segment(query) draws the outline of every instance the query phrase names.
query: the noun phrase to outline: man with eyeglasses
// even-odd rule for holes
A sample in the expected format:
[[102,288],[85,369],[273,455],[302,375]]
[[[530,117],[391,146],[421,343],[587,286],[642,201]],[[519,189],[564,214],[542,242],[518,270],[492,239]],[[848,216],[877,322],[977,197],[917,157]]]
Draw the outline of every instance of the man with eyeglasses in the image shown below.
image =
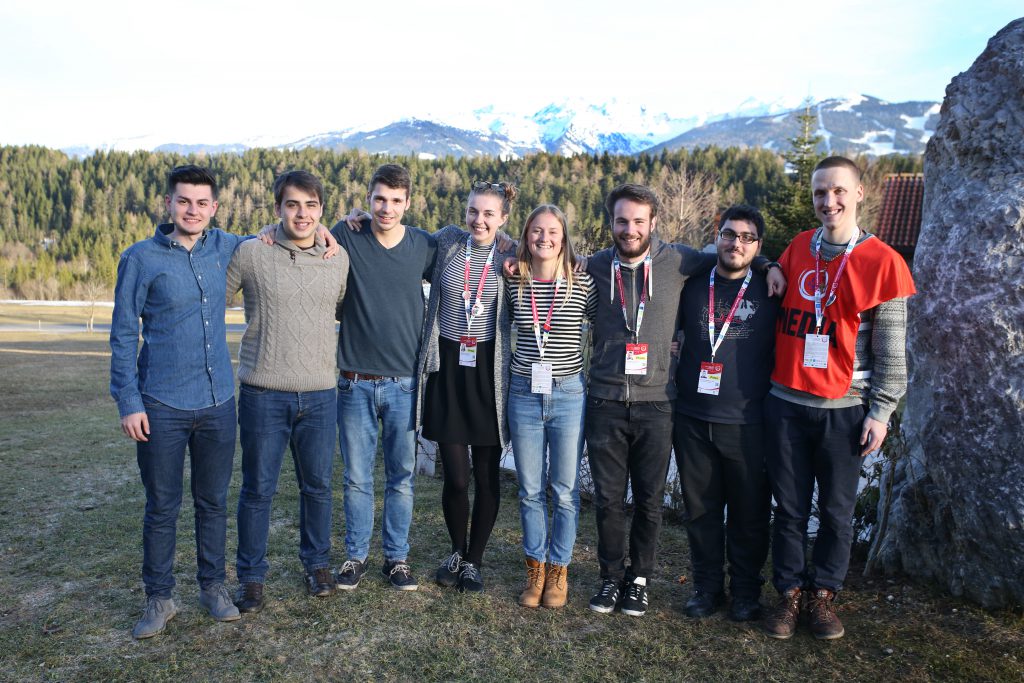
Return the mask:
[[701,618],[715,613],[725,602],[723,565],[727,557],[729,566],[730,618],[735,621],[750,621],[760,617],[761,572],[769,550],[770,495],[764,462],[762,403],[768,391],[773,359],[775,324],[780,300],[769,296],[765,278],[752,277],[751,262],[760,252],[765,220],[756,208],[739,204],[723,212],[716,241],[717,265],[708,275],[688,279],[680,301],[683,339],[676,377],[677,390],[673,442],[686,512],[694,591],[684,609],[688,617]]
[[[775,367],[765,409],[768,475],[776,505],[772,544],[773,583],[781,599],[763,622],[767,635],[782,640],[793,636],[802,610],[807,610],[812,634],[819,639],[840,639],[845,632],[833,605],[847,573],[853,533],[852,522],[863,457],[883,445],[888,421],[906,388],[906,299],[916,291],[907,265],[895,251],[858,226],[857,209],[864,196],[860,170],[851,160],[836,155],[822,160],[812,173],[811,188],[815,212],[822,226],[797,235],[779,260],[792,285],[783,300],[776,328]],[[811,566],[807,566],[805,545],[815,483],[818,490],[818,526]]]

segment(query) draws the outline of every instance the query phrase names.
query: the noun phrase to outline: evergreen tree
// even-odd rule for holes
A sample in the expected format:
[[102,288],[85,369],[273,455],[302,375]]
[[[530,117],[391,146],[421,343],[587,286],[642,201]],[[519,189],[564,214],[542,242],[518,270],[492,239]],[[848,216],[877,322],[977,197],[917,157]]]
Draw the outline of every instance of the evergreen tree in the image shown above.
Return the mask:
[[814,168],[823,156],[817,151],[822,138],[816,134],[817,126],[817,116],[811,112],[812,103],[809,99],[805,101],[804,113],[797,116],[799,131],[798,135],[790,139],[790,149],[782,154],[788,167],[787,179],[779,190],[773,194],[765,208],[766,234],[763,252],[770,258],[778,258],[795,235],[817,225],[810,189],[811,176]]

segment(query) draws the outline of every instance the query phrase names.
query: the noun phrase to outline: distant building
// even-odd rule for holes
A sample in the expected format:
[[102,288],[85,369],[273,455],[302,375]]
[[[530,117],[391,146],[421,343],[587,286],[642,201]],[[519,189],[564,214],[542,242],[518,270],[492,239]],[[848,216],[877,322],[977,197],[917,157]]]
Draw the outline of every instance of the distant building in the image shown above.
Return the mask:
[[875,234],[903,256],[908,262],[912,262],[920,230],[924,187],[924,176],[920,173],[887,174],[884,182],[883,195],[878,221],[875,227]]

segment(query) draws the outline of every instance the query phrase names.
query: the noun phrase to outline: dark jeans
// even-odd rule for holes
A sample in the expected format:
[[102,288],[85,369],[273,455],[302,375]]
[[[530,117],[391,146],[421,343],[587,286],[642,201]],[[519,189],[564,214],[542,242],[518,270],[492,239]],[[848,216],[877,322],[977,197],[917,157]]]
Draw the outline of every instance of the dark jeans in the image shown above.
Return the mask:
[[236,414],[234,397],[221,405],[197,410],[177,410],[145,396],[144,403],[150,427],[149,441],[137,443],[137,460],[146,495],[145,513],[143,523],[143,579],[147,596],[170,598],[175,584],[173,573],[177,520],[182,500],[184,464],[186,447],[190,456],[191,491],[195,509],[195,535],[197,555],[197,580],[203,588],[225,581],[226,498],[231,477],[236,439]]
[[671,448],[673,407],[671,401],[629,403],[588,397],[586,406],[585,429],[590,467],[595,491],[594,495],[598,532],[598,556],[602,578],[620,580],[626,575],[626,518],[624,503],[628,484],[632,489],[634,509],[629,539],[630,575],[650,577],[653,573],[664,502],[664,493]]
[[761,571],[767,558],[769,545],[770,493],[765,469],[763,424],[724,424],[708,422],[676,413],[673,442],[688,520],[687,527],[695,587],[710,593],[722,592],[724,582],[723,564],[727,556],[729,564],[730,591],[734,597],[757,598],[764,582]]
[[[859,441],[867,406],[831,409],[806,407],[769,395],[764,406],[767,442],[766,463],[776,507],[772,544],[773,584],[780,593],[794,587],[822,587],[834,591],[840,590],[847,572],[853,533],[852,522],[862,462]],[[812,554],[813,569],[806,566],[805,542],[815,482],[818,486],[819,527]]]
[[330,566],[332,507],[332,491],[331,487],[337,414],[337,393],[335,389],[305,392],[284,392],[242,384],[240,389],[239,418],[243,478],[238,507],[238,545],[236,565],[238,581],[263,583],[268,569],[267,550],[272,499],[276,491],[285,449],[290,446],[300,496],[299,515],[300,544],[299,557],[307,572]]

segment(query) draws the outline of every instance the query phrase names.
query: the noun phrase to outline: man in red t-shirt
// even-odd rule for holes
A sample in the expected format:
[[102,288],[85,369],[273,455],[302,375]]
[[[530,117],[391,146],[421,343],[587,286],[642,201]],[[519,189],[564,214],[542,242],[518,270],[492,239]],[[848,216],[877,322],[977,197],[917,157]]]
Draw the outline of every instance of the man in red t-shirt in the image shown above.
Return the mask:
[[[834,610],[834,599],[847,573],[852,536],[852,521],[863,456],[881,447],[887,432],[889,419],[906,388],[905,334],[907,297],[916,291],[906,263],[895,251],[857,225],[857,206],[865,197],[859,168],[851,160],[834,155],[820,162],[811,176],[813,204],[821,226],[797,235],[779,260],[789,286],[778,315],[772,388],[764,404],[767,445],[766,463],[776,505],[772,547],[773,583],[782,599],[766,616],[763,626],[769,636],[781,639],[792,637],[802,607],[808,609],[812,633],[819,639],[841,638],[845,630]],[[806,565],[805,540],[815,484],[818,488],[819,524],[812,557],[813,568]]]

